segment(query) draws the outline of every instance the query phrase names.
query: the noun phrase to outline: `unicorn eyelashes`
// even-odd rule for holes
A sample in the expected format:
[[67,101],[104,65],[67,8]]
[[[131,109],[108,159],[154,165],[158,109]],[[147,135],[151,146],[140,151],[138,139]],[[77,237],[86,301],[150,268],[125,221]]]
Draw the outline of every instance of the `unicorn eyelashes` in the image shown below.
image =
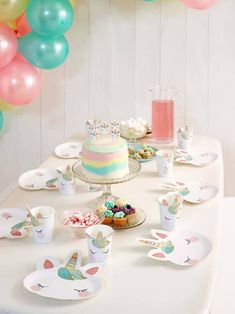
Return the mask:
[[[103,251],[100,253],[107,254],[108,254],[110,250],[111,249],[107,249],[107,251]],[[90,249],[89,252],[94,255],[100,252],[95,252]]]

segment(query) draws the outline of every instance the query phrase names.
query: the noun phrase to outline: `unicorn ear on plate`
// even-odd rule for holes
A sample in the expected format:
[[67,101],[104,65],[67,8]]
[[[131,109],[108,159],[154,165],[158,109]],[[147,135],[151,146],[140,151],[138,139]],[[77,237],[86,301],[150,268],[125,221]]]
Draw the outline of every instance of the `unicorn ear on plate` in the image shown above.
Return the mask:
[[84,277],[98,276],[103,270],[103,264],[101,263],[88,263],[90,264],[86,264],[83,268],[82,266],[82,272]]
[[40,271],[43,270],[47,270],[55,268],[59,266],[60,264],[59,260],[58,260],[53,257],[46,256],[39,260],[37,264],[36,269]]
[[157,249],[152,249],[154,250],[150,250],[147,255],[150,258],[163,261],[168,261],[167,255],[164,254],[161,250]]
[[151,229],[151,234],[154,238],[158,240],[163,240],[164,238],[164,240],[168,238],[169,234],[167,231],[162,232],[162,230],[160,231],[155,229]]

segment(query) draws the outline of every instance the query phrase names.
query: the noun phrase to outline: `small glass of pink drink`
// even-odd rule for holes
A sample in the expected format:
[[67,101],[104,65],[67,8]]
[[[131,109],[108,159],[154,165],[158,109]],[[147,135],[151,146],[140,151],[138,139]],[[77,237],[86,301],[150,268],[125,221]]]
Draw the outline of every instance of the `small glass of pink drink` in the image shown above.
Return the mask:
[[152,137],[155,142],[164,143],[168,143],[174,141],[174,99],[175,91],[174,87],[161,85],[158,85],[151,89],[152,95]]

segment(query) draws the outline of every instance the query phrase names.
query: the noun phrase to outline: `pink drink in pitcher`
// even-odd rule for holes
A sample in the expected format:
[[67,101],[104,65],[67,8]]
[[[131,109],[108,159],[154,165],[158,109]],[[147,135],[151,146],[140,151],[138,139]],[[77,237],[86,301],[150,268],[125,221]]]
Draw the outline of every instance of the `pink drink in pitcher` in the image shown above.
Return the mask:
[[173,141],[174,135],[174,101],[172,100],[153,100],[152,103],[152,135],[153,139],[160,142],[164,142]]
[[161,143],[166,143],[174,141],[174,101],[175,91],[174,87],[158,85],[151,89],[152,95],[152,137],[154,141]]

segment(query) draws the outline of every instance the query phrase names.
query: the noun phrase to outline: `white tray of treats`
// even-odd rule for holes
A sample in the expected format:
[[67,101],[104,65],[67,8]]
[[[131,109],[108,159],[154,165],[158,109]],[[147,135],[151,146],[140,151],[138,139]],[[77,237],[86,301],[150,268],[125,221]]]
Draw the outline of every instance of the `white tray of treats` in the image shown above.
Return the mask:
[[136,227],[144,223],[146,219],[145,213],[141,210],[134,207],[125,200],[116,198],[118,199],[116,199],[112,201],[110,200],[105,202],[105,203],[98,207],[96,211],[99,216],[103,218],[103,219],[102,223],[110,226],[114,229],[116,230],[120,230],[132,228]]

